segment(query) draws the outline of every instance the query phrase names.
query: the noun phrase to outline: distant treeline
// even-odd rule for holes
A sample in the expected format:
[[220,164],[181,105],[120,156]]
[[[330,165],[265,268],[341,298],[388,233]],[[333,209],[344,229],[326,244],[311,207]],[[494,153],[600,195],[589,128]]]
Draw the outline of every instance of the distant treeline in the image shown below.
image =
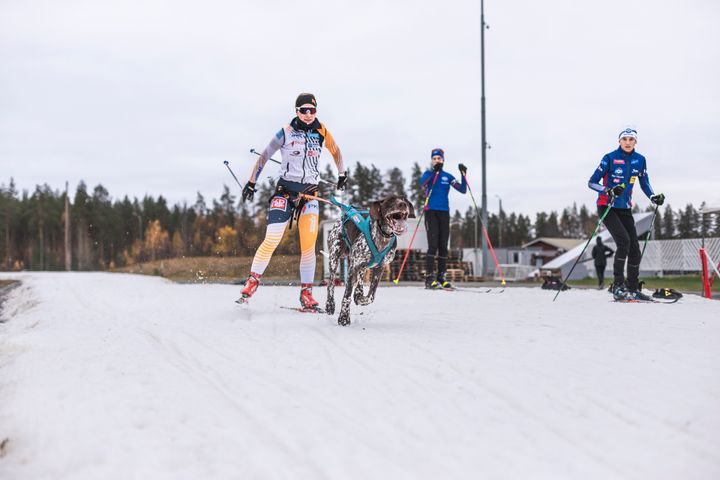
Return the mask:
[[[169,206],[164,196],[116,199],[100,184],[90,191],[82,181],[69,198],[70,236],[72,270],[93,270],[124,266],[145,261],[190,256],[252,256],[264,236],[266,221],[266,207],[275,187],[269,182],[262,183],[253,203],[238,202],[239,189],[223,186],[220,198],[209,201],[198,191],[194,205],[180,204]],[[0,184],[0,270],[61,270],[65,268],[65,228],[64,217],[66,194],[47,185],[36,186],[34,191],[19,191],[11,178],[8,184]],[[590,208],[573,204],[562,211],[538,212],[533,222],[528,215],[504,212],[489,214],[487,227],[491,241],[495,247],[518,246],[536,237],[584,238],[591,233],[598,221],[594,205]],[[370,201],[391,194],[407,195],[419,209],[425,199],[418,183],[423,169],[416,163],[413,168],[409,187],[399,168],[388,169],[383,175],[374,164],[368,167],[358,163],[351,173],[349,187],[344,201],[366,208]],[[657,239],[699,237],[703,231],[702,218],[691,204],[676,212],[667,204],[658,214],[654,228]],[[474,247],[476,215],[472,207],[463,213],[456,210],[451,219],[451,248]],[[287,254],[299,254],[298,234],[286,235],[276,252]],[[720,236],[720,222],[712,215],[706,216],[705,235]],[[335,218],[336,212],[321,202],[321,219]],[[335,174],[328,165],[323,177],[330,182],[336,182]],[[320,195],[326,197],[333,191],[331,187],[320,184]],[[478,229],[478,245],[483,231]]]

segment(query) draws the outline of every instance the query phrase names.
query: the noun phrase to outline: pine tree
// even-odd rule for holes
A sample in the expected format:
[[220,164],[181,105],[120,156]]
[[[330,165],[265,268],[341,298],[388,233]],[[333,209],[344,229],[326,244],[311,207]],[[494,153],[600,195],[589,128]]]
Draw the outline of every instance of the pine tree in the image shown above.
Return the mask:
[[410,191],[410,200],[416,207],[419,212],[423,206],[426,193],[424,188],[420,182],[423,172],[418,163],[414,162],[412,169],[409,191]]
[[672,208],[668,203],[663,214],[662,229],[662,239],[670,239],[675,238],[675,223],[674,214]]
[[393,195],[398,196],[407,196],[405,190],[405,179],[400,169],[396,167],[388,170],[386,175],[387,181],[383,186],[381,197],[385,198]]
[[691,204],[687,204],[685,210],[679,210],[678,215],[677,230],[679,238],[693,238],[697,237],[698,225],[698,214],[696,210]]
[[551,237],[561,237],[560,228],[558,224],[558,217],[557,212],[551,211],[550,215],[548,216],[546,230],[546,236]]
[[548,228],[548,214],[544,212],[536,212],[536,219],[534,225],[534,234],[537,238],[550,236],[547,234]]

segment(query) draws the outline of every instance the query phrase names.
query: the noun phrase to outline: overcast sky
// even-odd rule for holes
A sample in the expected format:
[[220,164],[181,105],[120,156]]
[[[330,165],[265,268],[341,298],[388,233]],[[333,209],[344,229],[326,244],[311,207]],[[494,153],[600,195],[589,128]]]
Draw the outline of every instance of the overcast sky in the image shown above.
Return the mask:
[[[101,182],[115,198],[163,194],[169,201],[194,203],[198,190],[208,198],[218,198],[224,184],[235,185],[221,161],[228,160],[244,184],[255,160],[249,148],[263,149],[277,130],[294,115],[294,97],[303,90],[317,94],[318,116],[334,135],[350,168],[356,162],[373,163],[383,171],[397,165],[409,176],[413,162],[429,165],[431,147],[442,146],[450,173],[463,161],[477,201],[481,202],[480,93],[480,1],[347,1],[343,0],[187,1],[134,0],[84,1],[0,0],[0,182],[7,185],[11,176],[21,190],[45,183],[60,190],[68,180],[73,191],[81,179],[91,188]],[[604,153],[617,148],[617,134],[627,123],[639,129],[638,151],[646,156],[652,185],[675,209],[705,201],[720,203],[720,4],[713,0],[664,1],[488,0],[485,5],[486,35],[487,176],[489,210],[494,213],[500,195],[504,209],[533,215],[540,210],[559,210],[573,203],[592,205],[596,196],[585,184]],[[467,209],[470,197],[451,193],[451,208]],[[634,198],[642,208],[650,203],[638,188]]]

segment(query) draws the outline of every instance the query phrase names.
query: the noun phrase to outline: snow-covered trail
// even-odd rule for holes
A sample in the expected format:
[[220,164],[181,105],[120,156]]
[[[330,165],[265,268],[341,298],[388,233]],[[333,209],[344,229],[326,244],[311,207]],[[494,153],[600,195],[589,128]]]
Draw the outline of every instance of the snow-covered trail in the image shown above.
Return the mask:
[[[298,288],[262,286],[247,309],[233,305],[239,286],[174,284],[159,278],[103,273],[15,274],[24,283],[9,294],[0,328],[0,439],[9,438],[0,466],[1,479],[215,479],[531,478],[636,479],[720,479],[720,303],[688,295],[676,305],[614,304],[603,291],[567,291],[552,303],[554,292],[513,287],[498,296],[465,292],[430,292],[414,287],[382,287],[373,306],[352,308],[353,325],[337,327],[334,316],[295,313],[279,307],[297,305]],[[316,298],[324,302],[324,289],[316,288]]]

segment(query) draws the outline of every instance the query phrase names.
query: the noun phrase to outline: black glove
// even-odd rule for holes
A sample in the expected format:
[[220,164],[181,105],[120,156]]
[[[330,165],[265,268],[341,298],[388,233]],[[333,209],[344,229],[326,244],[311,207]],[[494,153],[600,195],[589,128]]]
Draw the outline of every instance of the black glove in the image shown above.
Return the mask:
[[442,169],[443,165],[443,163],[441,162],[439,162],[432,166],[433,171],[438,172]]
[[458,167],[460,172],[462,176],[465,176],[467,172],[467,168],[464,164],[460,163]]
[[665,195],[662,193],[654,195],[653,194],[650,198],[651,202],[659,206],[663,205],[665,199]]
[[613,196],[617,197],[621,195],[625,189],[625,185],[624,184],[620,184],[610,188],[605,189],[605,193],[611,193],[614,195]]
[[347,172],[343,172],[339,174],[337,184],[337,190],[344,190],[347,182],[348,178]]
[[248,181],[243,189],[242,194],[242,198],[243,202],[247,201],[248,200],[252,201],[254,196],[254,194],[256,191],[256,187],[254,182]]

